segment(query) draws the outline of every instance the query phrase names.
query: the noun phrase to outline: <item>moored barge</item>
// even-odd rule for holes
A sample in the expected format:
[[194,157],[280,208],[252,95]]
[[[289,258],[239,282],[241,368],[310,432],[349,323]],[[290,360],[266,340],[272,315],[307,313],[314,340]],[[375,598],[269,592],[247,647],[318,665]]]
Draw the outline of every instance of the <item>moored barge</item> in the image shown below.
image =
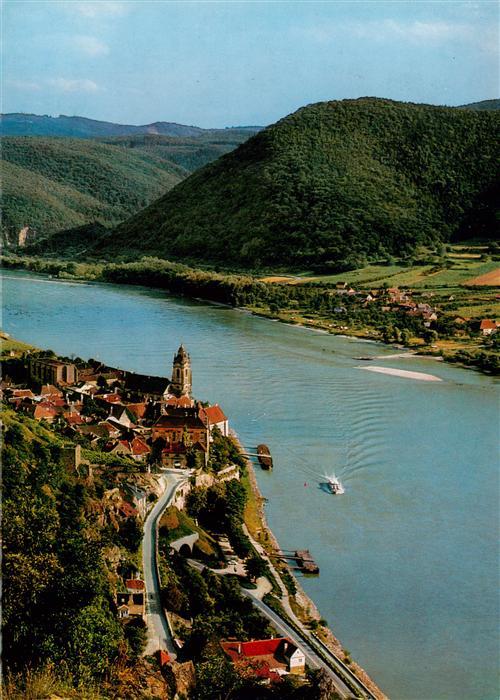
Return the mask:
[[260,464],[263,469],[268,470],[273,467],[273,462],[269,448],[264,444],[259,444],[257,447],[257,452],[258,460]]

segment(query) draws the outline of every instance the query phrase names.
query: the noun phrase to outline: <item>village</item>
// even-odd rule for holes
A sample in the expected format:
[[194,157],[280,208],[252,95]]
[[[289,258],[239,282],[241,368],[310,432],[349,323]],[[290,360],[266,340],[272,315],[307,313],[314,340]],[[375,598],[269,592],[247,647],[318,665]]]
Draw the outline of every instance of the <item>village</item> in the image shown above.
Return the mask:
[[[383,286],[367,290],[358,290],[344,281],[335,283],[335,289],[330,292],[330,296],[339,298],[339,302],[332,307],[333,314],[341,318],[349,316],[349,312],[355,308],[378,311],[391,317],[391,321],[396,321],[399,317],[401,328],[411,328],[416,331],[420,325],[423,329],[442,332],[446,335],[461,336],[478,334],[482,336],[489,336],[497,332],[498,324],[495,319],[486,318],[478,319],[450,313],[442,314],[441,307],[443,302],[452,307],[456,297],[452,294],[444,298],[431,291],[422,291],[416,292],[410,288],[404,288]],[[340,330],[347,330],[349,326],[340,326]],[[387,338],[387,340],[401,340],[401,338]],[[412,325],[411,320],[417,322]],[[336,323],[330,326],[335,327]]]
[[[219,404],[209,405],[192,399],[192,373],[190,357],[182,344],[173,358],[172,379],[138,374],[106,366],[94,360],[86,362],[55,357],[53,353],[33,351],[5,360],[1,390],[5,405],[71,441],[63,450],[64,463],[88,484],[96,477],[108,486],[101,494],[102,511],[99,516],[102,527],[110,523],[118,533],[119,554],[110,554],[114,576],[114,602],[117,618],[133,636],[139,628],[145,636],[151,590],[147,590],[147,572],[141,573],[141,562],[136,556],[142,536],[142,528],[153,506],[162,496],[160,482],[163,475],[174,472],[189,474],[168,504],[168,514],[183,512],[190,489],[202,489],[240,479],[240,465],[218,459],[216,471],[210,459],[211,445],[230,435],[228,418]],[[289,674],[305,679],[306,658],[296,639],[273,633],[271,638],[252,639],[220,639],[220,649],[236,668],[253,675],[259,683],[272,684]],[[216,559],[207,559],[213,565],[216,560],[224,573],[235,574],[248,581],[264,574],[267,566],[262,562],[257,567],[255,550],[244,555],[236,553],[228,538],[220,534]],[[163,541],[160,536],[160,547],[174,556],[179,553],[195,557],[193,545],[200,537],[194,530],[190,535]],[[155,649],[159,668],[171,668],[174,660],[166,648]],[[259,584],[261,597],[272,588],[264,577]],[[168,522],[168,515],[160,519],[160,534],[165,533],[161,523]],[[176,621],[183,620],[170,609],[169,615]],[[177,647],[182,649],[183,641],[175,638]],[[157,574],[161,585],[161,573],[156,561]]]
[[219,405],[209,406],[191,399],[191,369],[189,356],[182,345],[174,358],[172,380],[160,377],[142,375],[105,366],[93,360],[77,367],[75,363],[37,353],[28,357],[26,364],[27,373],[25,385],[20,387],[12,382],[7,373],[1,387],[10,406],[38,421],[46,421],[84,446],[98,446],[103,452],[129,457],[141,465],[144,471],[166,467],[194,467],[208,463],[210,438],[214,428],[218,428],[224,436],[228,435],[228,421]]

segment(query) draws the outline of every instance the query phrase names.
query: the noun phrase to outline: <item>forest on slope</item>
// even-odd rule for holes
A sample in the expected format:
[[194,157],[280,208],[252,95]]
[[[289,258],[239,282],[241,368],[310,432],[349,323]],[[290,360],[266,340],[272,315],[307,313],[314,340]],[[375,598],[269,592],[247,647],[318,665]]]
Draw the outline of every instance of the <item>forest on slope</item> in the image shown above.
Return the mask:
[[[143,135],[116,137],[98,140],[40,137],[2,137],[3,218],[2,229],[5,241],[16,244],[19,231],[26,226],[36,230],[36,238],[50,236],[54,233],[95,223],[108,226],[115,225],[143,208],[170,189],[195,170],[233,149],[249,137],[251,131],[228,129],[217,135],[211,131],[199,138]],[[70,232],[68,242],[75,237]]]
[[407,257],[419,246],[435,247],[458,236],[493,236],[498,185],[499,112],[483,111],[401,103],[375,98],[364,99],[318,103],[303,108],[257,134],[230,153],[199,170],[154,203],[106,235],[95,248],[95,255],[131,257],[146,253],[160,256],[255,268],[263,265],[303,267],[314,265],[334,269],[340,265],[357,266],[365,259],[389,256]]
[[74,139],[26,137],[2,138],[3,208],[3,231],[16,231],[25,226],[30,226],[45,236],[61,229],[96,221],[105,224],[117,223],[146,205],[159,195],[172,187],[188,174],[184,169],[153,154],[125,150],[111,145]]

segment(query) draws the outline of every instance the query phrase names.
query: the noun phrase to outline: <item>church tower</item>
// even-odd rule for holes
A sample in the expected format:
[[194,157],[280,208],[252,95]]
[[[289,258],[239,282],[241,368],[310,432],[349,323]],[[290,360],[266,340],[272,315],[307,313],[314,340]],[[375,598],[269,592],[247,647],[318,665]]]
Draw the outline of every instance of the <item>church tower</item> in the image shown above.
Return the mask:
[[172,376],[172,381],[170,387],[171,392],[177,396],[190,396],[192,388],[192,375],[190,358],[183,345],[181,345],[178,350],[176,355],[174,356]]

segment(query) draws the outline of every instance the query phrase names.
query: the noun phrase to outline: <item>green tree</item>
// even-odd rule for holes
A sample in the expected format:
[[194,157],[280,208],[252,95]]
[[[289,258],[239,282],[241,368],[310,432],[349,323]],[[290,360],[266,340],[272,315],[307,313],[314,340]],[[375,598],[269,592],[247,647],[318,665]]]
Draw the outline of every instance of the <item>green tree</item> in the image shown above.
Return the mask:
[[249,557],[248,557],[245,563],[245,569],[248,576],[250,580],[254,581],[258,578],[265,575],[267,571],[267,566],[265,561],[261,557],[256,554],[253,554]]

